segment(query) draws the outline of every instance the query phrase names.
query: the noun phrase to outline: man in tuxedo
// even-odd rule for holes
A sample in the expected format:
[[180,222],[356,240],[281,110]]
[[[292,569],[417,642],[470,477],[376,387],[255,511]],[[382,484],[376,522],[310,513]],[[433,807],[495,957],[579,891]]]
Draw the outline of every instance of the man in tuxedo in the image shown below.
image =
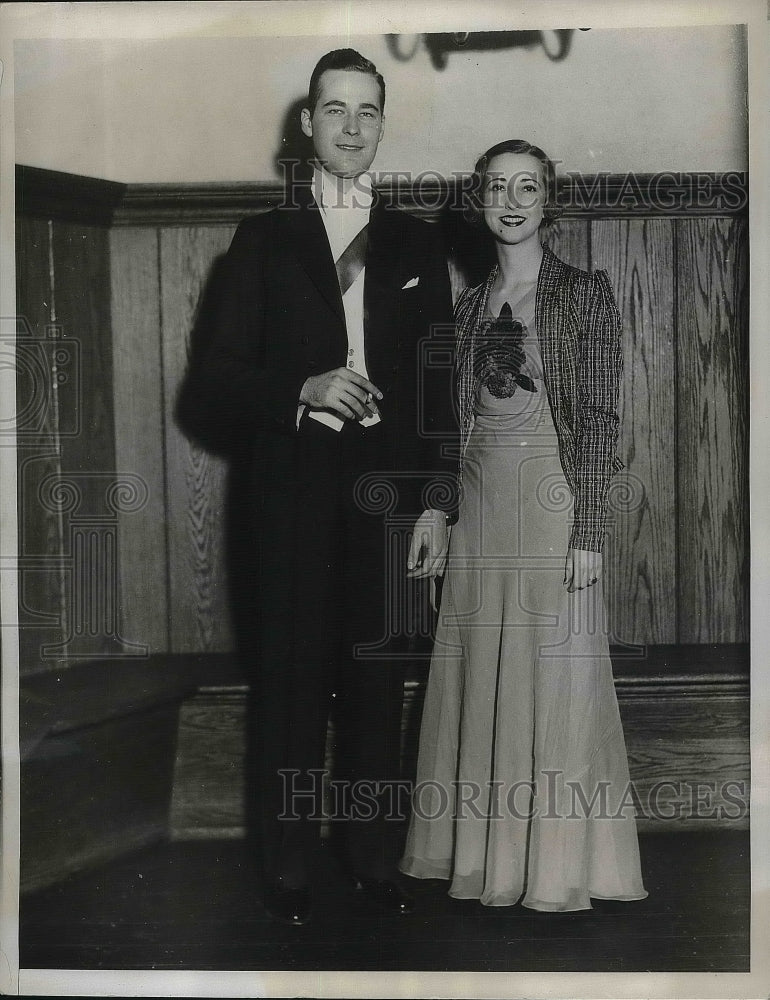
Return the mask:
[[[232,459],[242,568],[233,581],[246,612],[236,621],[240,650],[252,675],[259,829],[267,909],[275,919],[298,926],[309,919],[318,834],[319,790],[329,712],[333,705],[339,778],[344,777],[345,861],[352,885],[388,912],[409,913],[414,903],[398,881],[392,822],[387,822],[388,784],[398,778],[404,660],[410,646],[398,633],[398,609],[407,591],[435,573],[445,553],[455,468],[441,452],[451,425],[451,368],[422,364],[423,349],[435,330],[452,326],[452,308],[447,268],[437,228],[389,205],[372,187],[368,172],[383,134],[384,84],[374,65],[352,49],[325,54],[314,70],[300,124],[315,149],[309,184],[292,186],[282,207],[242,222],[222,263],[217,301],[207,312],[204,349],[193,355],[178,410],[183,427]],[[412,541],[387,530],[386,517],[413,518]]]

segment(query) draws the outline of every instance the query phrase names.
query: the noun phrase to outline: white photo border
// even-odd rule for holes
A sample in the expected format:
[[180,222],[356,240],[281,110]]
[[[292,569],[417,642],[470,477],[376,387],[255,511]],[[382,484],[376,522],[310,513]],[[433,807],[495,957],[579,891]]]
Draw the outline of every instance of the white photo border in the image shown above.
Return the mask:
[[[770,318],[770,142],[768,129],[770,44],[767,0],[676,0],[567,3],[560,0],[481,0],[472,5],[456,0],[425,0],[411,8],[384,0],[336,2],[321,0],[264,0],[260,2],[3,4],[0,10],[0,58],[4,72],[0,84],[0,317],[15,316],[13,42],[22,38],[151,38],[181,36],[332,35],[461,30],[509,29],[514,12],[517,28],[613,27],[748,24],[749,94],[750,284],[751,290],[750,365],[751,420],[750,472],[751,578],[752,925],[750,973],[401,973],[311,972],[147,972],[18,969],[19,801],[17,580],[14,566],[17,555],[16,458],[14,448],[0,448],[1,517],[0,526],[0,613],[2,617],[2,884],[0,888],[0,993],[34,995],[406,997],[533,997],[760,998],[770,994],[770,744],[767,733],[770,722],[770,616],[766,611],[770,594],[770,464],[765,456],[770,439],[770,355],[767,331]],[[15,372],[7,366],[0,371],[0,421],[12,418],[15,404]]]

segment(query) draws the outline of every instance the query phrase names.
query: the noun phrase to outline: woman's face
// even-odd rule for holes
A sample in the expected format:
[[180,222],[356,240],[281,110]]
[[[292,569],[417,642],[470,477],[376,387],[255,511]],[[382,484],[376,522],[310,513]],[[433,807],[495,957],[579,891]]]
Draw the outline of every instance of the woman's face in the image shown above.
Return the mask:
[[546,199],[544,168],[540,161],[530,154],[504,153],[492,158],[489,162],[481,192],[484,218],[486,225],[496,239],[506,244],[517,245],[536,238],[543,219],[543,209]]

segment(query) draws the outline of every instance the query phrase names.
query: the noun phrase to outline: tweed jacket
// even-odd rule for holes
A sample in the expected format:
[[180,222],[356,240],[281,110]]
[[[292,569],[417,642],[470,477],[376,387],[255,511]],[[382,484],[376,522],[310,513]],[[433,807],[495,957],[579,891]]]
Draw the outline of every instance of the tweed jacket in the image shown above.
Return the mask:
[[[569,543],[572,548],[602,551],[606,525],[608,489],[613,475],[624,466],[616,456],[619,422],[617,407],[622,369],[621,320],[606,271],[589,273],[565,264],[545,245],[536,288],[535,324],[542,357],[547,396],[557,434],[560,460],[565,477],[574,499],[573,525]],[[498,268],[496,264],[483,284],[462,291],[455,306],[457,333],[456,379],[462,454],[466,448],[474,420],[474,404],[477,388],[474,367],[475,344]]]

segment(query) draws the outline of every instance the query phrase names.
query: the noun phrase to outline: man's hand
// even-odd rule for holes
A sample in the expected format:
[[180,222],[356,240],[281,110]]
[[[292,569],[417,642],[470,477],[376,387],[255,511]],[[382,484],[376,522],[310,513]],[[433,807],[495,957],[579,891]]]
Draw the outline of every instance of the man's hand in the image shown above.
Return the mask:
[[359,374],[343,366],[316,376],[309,377],[304,384],[300,394],[300,402],[313,409],[327,409],[346,419],[353,420],[360,420],[379,413],[375,400],[383,399],[382,394],[374,384]]
[[449,537],[445,514],[438,510],[426,510],[417,520],[412,537],[407,562],[407,577],[414,579],[432,577],[442,574],[445,566]]
[[603,558],[601,553],[594,551],[570,548],[566,556],[564,583],[569,593],[586,588],[594,584],[601,578],[603,569]]

